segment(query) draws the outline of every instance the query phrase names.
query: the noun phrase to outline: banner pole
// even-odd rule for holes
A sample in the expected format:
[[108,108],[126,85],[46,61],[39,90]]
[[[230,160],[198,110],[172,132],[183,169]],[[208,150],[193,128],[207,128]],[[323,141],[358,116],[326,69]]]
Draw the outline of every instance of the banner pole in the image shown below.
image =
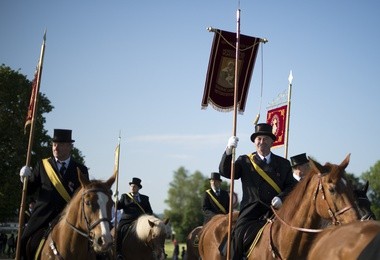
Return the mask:
[[288,109],[286,121],[286,136],[285,143],[285,153],[284,156],[286,160],[288,156],[288,144],[289,130],[290,120],[291,102],[292,82],[293,78],[292,72],[291,70],[288,79],[289,83],[288,90],[288,102],[287,100]]
[[[40,56],[38,65],[37,74],[37,78],[35,94],[34,98],[33,111],[29,135],[29,139],[28,144],[26,162],[26,166],[30,167],[31,160],[33,143],[34,139],[35,125],[35,121],[38,105],[37,107],[41,78],[43,65],[43,61],[45,49],[46,35],[46,29],[45,31],[41,48]],[[21,237],[23,232],[25,219],[25,215],[24,215],[27,193],[28,180],[25,176],[23,180],[23,185],[21,201],[19,213],[18,233],[17,238],[16,255],[15,259],[18,260],[20,259],[20,251]]]
[[[240,9],[237,9],[237,19],[236,42],[236,46],[235,69],[234,92],[234,98],[233,121],[233,126],[232,135],[236,137],[237,129],[237,110],[238,90],[239,78],[238,72],[238,68],[240,41]],[[228,228],[227,251],[227,260],[231,259],[230,258],[231,252],[231,236],[232,226],[233,204],[234,185],[235,167],[235,163],[236,149],[234,148],[232,149],[231,170],[230,193],[229,207],[228,224]]]
[[114,173],[115,171],[116,173],[116,178],[115,197],[115,207],[114,215],[115,219],[114,224],[114,231],[115,229],[114,236],[114,242],[115,240],[114,246],[114,251],[116,256],[117,250],[116,251],[117,239],[117,228],[118,222],[117,215],[118,209],[117,211],[118,197],[118,191],[119,173],[119,167],[120,149],[121,134],[119,131],[119,134],[117,150],[115,157]]

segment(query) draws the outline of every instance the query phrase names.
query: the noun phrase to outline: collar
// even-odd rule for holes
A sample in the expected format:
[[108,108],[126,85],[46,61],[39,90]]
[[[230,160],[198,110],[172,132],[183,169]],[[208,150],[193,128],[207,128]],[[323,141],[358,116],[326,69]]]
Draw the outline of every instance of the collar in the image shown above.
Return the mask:
[[265,157],[266,159],[268,165],[271,161],[271,153],[272,155],[271,151],[267,156],[263,157],[265,156],[263,156],[258,153],[257,154],[260,158],[262,161]]
[[63,161],[61,161],[56,158],[54,158],[57,164],[61,164],[60,165],[64,162],[67,168],[68,164],[69,166],[70,160],[70,156],[69,158]]

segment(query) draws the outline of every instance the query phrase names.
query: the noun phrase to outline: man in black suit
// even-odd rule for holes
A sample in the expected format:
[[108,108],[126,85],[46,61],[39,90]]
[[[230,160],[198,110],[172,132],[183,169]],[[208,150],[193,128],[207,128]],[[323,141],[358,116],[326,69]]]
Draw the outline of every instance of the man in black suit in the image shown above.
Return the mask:
[[26,244],[28,240],[34,233],[43,228],[47,228],[52,221],[59,215],[73,195],[76,189],[80,187],[80,183],[78,178],[77,167],[79,168],[84,176],[89,179],[87,167],[77,162],[72,158],[71,153],[73,148],[72,131],[65,129],[54,129],[54,135],[52,141],[52,150],[53,156],[45,159],[37,163],[36,167],[32,170],[27,166],[22,167],[20,171],[21,182],[28,181],[28,194],[33,194],[38,191],[35,207],[26,226],[21,238],[20,252],[23,259],[30,257],[25,255]]
[[[239,260],[243,258],[244,248],[243,240],[245,236],[245,232],[253,226],[258,225],[260,219],[271,211],[270,204],[276,209],[280,208],[285,197],[293,188],[298,183],[293,177],[290,162],[286,159],[272,153],[271,148],[276,137],[272,132],[272,126],[265,123],[255,125],[255,133],[252,134],[250,139],[255,144],[256,152],[238,157],[234,164],[235,166],[234,179],[241,179],[242,186],[243,198],[241,202],[239,215],[233,232],[232,243],[232,260]],[[221,175],[227,178],[231,178],[231,162],[233,149],[237,147],[238,139],[236,136],[231,136],[229,140],[219,166],[219,171]]]
[[139,191],[142,187],[141,183],[141,179],[134,177],[130,183],[129,181],[130,188],[130,192],[122,194],[120,199],[117,204],[117,209],[122,209],[123,211],[120,221],[117,228],[117,240],[116,247],[118,258],[120,258],[122,246],[122,240],[128,229],[131,224],[140,216],[144,214],[152,215],[153,213],[149,200],[149,197],[145,195],[139,193]]
[[227,191],[221,189],[221,185],[222,181],[219,173],[213,172],[209,179],[211,188],[206,191],[203,201],[203,207],[204,221],[203,225],[205,225],[214,215],[219,214],[228,214],[229,210],[229,195]]

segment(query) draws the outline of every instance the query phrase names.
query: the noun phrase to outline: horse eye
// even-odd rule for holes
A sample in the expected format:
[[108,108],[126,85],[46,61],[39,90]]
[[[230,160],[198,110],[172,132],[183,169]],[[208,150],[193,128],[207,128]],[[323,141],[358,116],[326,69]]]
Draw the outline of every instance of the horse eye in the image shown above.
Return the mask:
[[87,200],[86,199],[85,203],[87,206],[91,206],[91,201]]

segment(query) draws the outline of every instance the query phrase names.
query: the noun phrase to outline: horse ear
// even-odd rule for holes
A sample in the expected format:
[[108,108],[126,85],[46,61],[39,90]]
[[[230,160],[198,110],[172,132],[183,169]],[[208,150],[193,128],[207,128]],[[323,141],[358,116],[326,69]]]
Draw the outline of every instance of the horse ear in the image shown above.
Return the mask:
[[117,171],[115,171],[113,175],[106,181],[106,185],[111,189],[112,186],[115,181],[117,173]]
[[153,228],[155,224],[154,222],[148,219],[148,222],[151,228]]
[[366,194],[367,193],[369,185],[369,181],[367,180],[363,188],[363,190]]
[[83,185],[83,187],[89,184],[91,182],[86,178],[84,177],[86,176],[84,176],[78,166],[77,169],[78,178],[81,184],[82,187]]
[[163,221],[166,226],[169,222],[170,218],[165,218],[167,219],[163,219],[165,220]]
[[320,173],[324,173],[322,172],[323,166],[316,161],[309,157],[310,169],[315,170],[313,171],[317,174]]
[[350,154],[351,156],[350,152],[346,157],[341,163],[339,167],[344,170],[348,165],[350,161]]

